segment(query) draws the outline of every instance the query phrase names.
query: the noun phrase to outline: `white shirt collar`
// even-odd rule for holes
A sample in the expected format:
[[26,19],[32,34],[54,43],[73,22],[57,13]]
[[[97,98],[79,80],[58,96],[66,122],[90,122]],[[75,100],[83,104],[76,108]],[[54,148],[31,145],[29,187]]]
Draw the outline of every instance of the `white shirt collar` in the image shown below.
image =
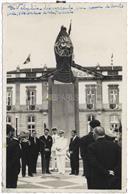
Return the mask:
[[76,137],[76,134],[73,138],[73,141]]

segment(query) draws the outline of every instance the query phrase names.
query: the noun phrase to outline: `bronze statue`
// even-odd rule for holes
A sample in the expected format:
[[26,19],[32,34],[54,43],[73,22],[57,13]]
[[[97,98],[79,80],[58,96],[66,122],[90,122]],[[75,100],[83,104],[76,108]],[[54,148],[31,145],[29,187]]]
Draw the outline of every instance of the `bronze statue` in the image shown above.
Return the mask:
[[61,26],[60,32],[59,33],[55,42],[54,50],[56,59],[57,66],[57,70],[54,73],[53,79],[58,81],[63,82],[69,83],[74,81],[74,77],[71,68],[73,52],[73,46],[71,40],[69,36],[69,34],[64,26]]

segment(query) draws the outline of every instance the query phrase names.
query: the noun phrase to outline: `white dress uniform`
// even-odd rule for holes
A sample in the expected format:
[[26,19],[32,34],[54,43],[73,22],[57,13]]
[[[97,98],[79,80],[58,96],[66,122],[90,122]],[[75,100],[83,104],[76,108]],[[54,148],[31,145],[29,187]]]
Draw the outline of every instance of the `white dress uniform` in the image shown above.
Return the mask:
[[57,140],[56,145],[56,150],[57,164],[58,171],[60,174],[64,174],[65,172],[65,166],[66,152],[68,148],[68,143],[67,139],[63,137],[59,137]]
[[52,160],[52,168],[53,170],[57,169],[57,165],[56,152],[56,145],[57,139],[60,137],[56,134],[53,134],[52,136],[53,142],[51,152],[52,150],[52,156],[51,154]]

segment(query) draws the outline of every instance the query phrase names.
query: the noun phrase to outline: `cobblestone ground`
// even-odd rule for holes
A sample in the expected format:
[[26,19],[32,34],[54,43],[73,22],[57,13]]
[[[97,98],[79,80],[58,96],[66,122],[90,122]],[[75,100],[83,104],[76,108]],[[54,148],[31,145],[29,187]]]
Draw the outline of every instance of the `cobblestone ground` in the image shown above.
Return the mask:
[[87,188],[86,183],[86,181],[84,177],[82,177],[82,175],[77,176],[73,175],[69,175],[68,169],[67,172],[66,171],[65,175],[60,175],[56,173],[52,173],[51,175],[42,175],[40,169],[38,169],[38,173],[33,177],[29,177],[27,176],[23,178],[20,174],[18,182],[18,187],[16,188],[21,189],[21,188],[24,189],[44,189],[49,190],[53,189],[66,190],[72,189],[79,190],[85,190]]
[[40,162],[39,160],[38,163],[37,174],[34,175],[34,177],[28,177],[30,176],[22,177],[21,174],[19,176],[17,189],[18,189],[24,192],[24,190],[27,192],[31,191],[33,189],[36,193],[37,189],[42,190],[47,192],[51,192],[55,191],[57,192],[61,191],[70,192],[70,190],[74,192],[83,192],[87,189],[87,185],[85,177],[82,176],[82,168],[80,168],[80,174],[77,176],[73,175],[69,175],[70,171],[69,165],[66,165],[66,173],[63,175],[61,175],[56,172],[52,172],[52,174],[46,174],[44,175],[41,173]]

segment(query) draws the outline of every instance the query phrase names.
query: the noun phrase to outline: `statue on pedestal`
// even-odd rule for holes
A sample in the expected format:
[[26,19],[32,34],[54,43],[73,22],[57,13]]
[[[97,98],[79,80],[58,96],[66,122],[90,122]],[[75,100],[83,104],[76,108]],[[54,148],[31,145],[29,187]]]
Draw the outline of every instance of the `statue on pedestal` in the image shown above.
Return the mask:
[[65,27],[63,26],[62,25],[59,33],[55,42],[54,49],[56,59],[57,67],[56,71],[54,73],[53,79],[61,82],[68,83],[73,82],[75,79],[71,69],[72,60],[73,52],[73,46],[70,37],[69,38],[71,27],[71,23],[70,26],[69,33],[67,33],[67,31]]

